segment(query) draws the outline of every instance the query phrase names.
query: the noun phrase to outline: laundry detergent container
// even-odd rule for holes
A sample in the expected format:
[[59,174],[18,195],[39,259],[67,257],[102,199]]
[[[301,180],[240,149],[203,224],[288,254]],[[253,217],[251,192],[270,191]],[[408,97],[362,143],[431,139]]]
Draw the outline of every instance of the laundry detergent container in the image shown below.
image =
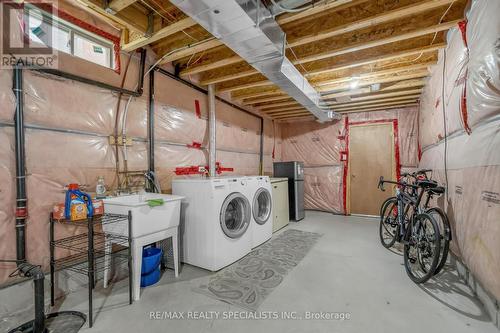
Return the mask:
[[161,275],[160,270],[161,261],[163,253],[161,249],[157,248],[147,248],[143,250],[142,264],[141,271],[141,287],[146,287],[154,284],[159,281]]

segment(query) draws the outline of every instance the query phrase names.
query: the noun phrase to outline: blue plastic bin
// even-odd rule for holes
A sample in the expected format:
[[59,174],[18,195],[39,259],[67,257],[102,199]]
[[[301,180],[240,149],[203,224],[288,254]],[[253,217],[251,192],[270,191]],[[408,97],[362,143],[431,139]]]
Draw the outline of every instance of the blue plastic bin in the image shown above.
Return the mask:
[[144,275],[141,275],[141,286],[142,288],[150,286],[158,282],[159,281],[161,276],[160,272],[160,268],[158,265],[158,267],[148,274]]
[[151,273],[157,268],[159,268],[161,262],[162,254],[162,250],[159,248],[154,248],[150,247],[152,248],[147,248],[143,249],[142,263],[141,270],[141,275],[147,275]]

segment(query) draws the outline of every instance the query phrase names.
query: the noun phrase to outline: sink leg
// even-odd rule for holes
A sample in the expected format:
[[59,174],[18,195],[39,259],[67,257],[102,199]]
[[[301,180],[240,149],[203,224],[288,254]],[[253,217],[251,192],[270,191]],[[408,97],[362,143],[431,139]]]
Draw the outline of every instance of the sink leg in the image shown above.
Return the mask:
[[137,241],[132,241],[132,259],[133,263],[132,272],[133,277],[132,281],[133,285],[133,300],[137,302],[140,298],[140,285],[141,275],[142,253],[142,244]]
[[179,261],[178,255],[179,253],[178,242],[178,237],[177,230],[175,230],[175,231],[172,238],[172,243],[174,262],[174,268],[175,276],[177,279],[178,275],[178,271]]

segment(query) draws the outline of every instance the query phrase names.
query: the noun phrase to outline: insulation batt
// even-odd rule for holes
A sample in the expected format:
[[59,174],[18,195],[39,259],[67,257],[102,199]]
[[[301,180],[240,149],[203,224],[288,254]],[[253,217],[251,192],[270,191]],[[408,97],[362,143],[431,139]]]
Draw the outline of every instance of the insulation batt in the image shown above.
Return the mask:
[[[49,214],[54,204],[64,201],[64,185],[73,182],[86,185],[89,192],[94,189],[98,176],[104,176],[107,187],[116,189],[115,148],[108,143],[108,136],[114,134],[114,128],[118,95],[99,88],[59,78],[24,70],[24,83],[26,136],[27,188],[29,215],[27,226],[27,255],[30,262],[41,265],[47,271],[49,262]],[[155,159],[156,169],[163,191],[170,192],[176,166],[207,165],[206,150],[186,147],[194,142],[207,143],[207,96],[161,74],[156,74],[155,115]],[[0,72],[0,203],[0,259],[15,259],[15,177],[14,130],[11,126],[15,108],[15,100],[12,90],[12,71],[5,70]],[[234,174],[255,175],[259,173],[260,119],[244,113],[217,100],[217,126],[218,160],[225,166],[234,168]],[[147,170],[147,151],[146,138],[147,132],[148,88],[146,83],[143,97],[132,98],[128,112],[126,124],[126,135],[134,139],[132,146],[127,147],[128,171]],[[269,175],[272,171],[272,153],[275,135],[281,132],[273,130],[271,121],[265,120],[264,153],[265,169]],[[71,67],[84,68],[90,73],[93,65],[80,60],[62,55],[60,60],[61,70],[72,71]],[[129,68],[126,87],[132,87],[136,84],[139,60],[134,58]],[[15,267],[9,264],[0,264],[0,284],[12,282],[8,277]],[[65,227],[56,229],[56,238],[83,232],[77,228]],[[117,73],[108,70],[104,76],[94,78],[117,85]],[[201,108],[201,117],[197,117],[195,110],[195,100],[199,100]],[[122,116],[128,97],[123,96],[120,107]],[[123,169],[124,151],[120,149],[120,168]],[[52,130],[78,130],[77,134]],[[55,255],[63,256],[71,253],[59,251]],[[117,132],[121,134],[121,118]]]
[[[345,133],[345,116],[340,120],[323,124],[313,121],[294,123],[285,123],[282,127],[282,137],[283,141],[282,154],[282,159],[286,161],[296,160],[305,162],[305,208],[338,213],[344,213],[343,194],[343,184],[344,162],[340,162],[340,152],[345,149],[345,141],[341,138]],[[418,165],[417,122],[418,109],[414,107],[409,108],[395,109],[383,111],[353,113],[348,115],[348,122],[363,122],[377,120],[391,120],[396,119],[398,123],[398,138],[401,166],[407,168],[414,168]]]
[[[447,52],[440,52],[438,63],[432,71],[432,75],[422,97],[422,103],[420,112],[420,139],[424,151],[419,167],[435,169],[434,176],[438,181],[447,185],[448,193],[435,202],[444,209],[450,218],[453,233],[452,250],[465,264],[471,271],[478,282],[496,298],[500,299],[500,228],[499,220],[500,214],[500,46],[500,21],[498,15],[500,11],[500,2],[496,0],[473,1],[470,9],[466,16],[468,21],[466,31],[467,49],[458,29],[449,30]],[[467,118],[471,131],[470,135],[466,133],[460,107],[461,96],[457,92],[461,91],[466,85]],[[445,64],[445,69],[444,96],[440,96],[443,86],[443,68]],[[446,131],[444,126],[443,110],[446,118]],[[446,132],[447,140],[443,140]]]

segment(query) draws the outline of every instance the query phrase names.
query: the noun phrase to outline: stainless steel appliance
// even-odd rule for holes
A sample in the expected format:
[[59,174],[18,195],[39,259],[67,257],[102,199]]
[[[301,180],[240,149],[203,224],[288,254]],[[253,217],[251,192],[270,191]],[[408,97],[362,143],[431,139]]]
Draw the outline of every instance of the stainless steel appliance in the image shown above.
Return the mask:
[[298,221],[305,217],[304,208],[304,167],[302,162],[294,161],[288,162],[274,162],[274,177],[284,177],[288,178],[289,206],[289,214],[291,220]]

